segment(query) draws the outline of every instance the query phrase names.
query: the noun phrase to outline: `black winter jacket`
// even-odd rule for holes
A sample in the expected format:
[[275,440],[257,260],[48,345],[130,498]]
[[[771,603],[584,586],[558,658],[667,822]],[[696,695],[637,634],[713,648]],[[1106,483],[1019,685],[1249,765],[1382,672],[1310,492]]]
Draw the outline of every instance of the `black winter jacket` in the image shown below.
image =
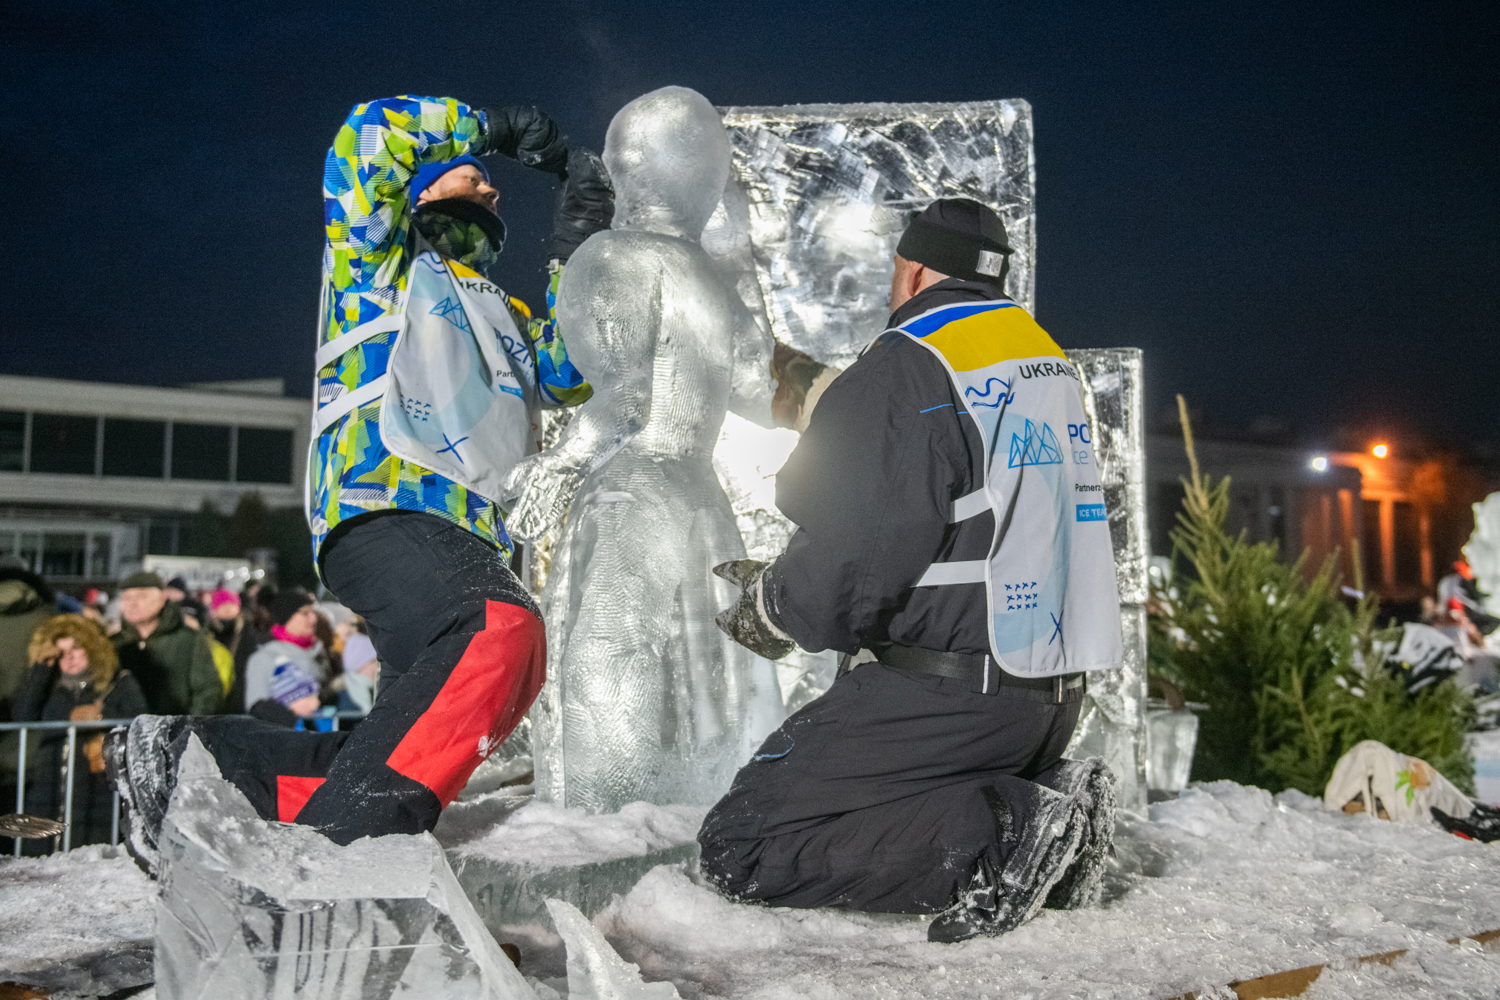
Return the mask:
[[[805,650],[832,649],[852,654],[875,643],[892,642],[934,650],[977,654],[989,652],[985,588],[979,583],[915,589],[911,587],[933,562],[987,559],[995,530],[990,512],[950,525],[952,501],[978,488],[983,472],[982,438],[942,364],[925,348],[898,332],[881,337],[825,390],[798,445],[777,476],[776,506],[799,527],[764,579],[769,616]],[[949,278],[919,293],[892,314],[890,328],[941,305],[1005,298],[989,285]]]
[[[63,675],[55,664],[39,663],[33,665],[15,699],[14,721],[67,721],[75,708],[98,701],[101,696],[92,684],[75,685],[64,683]],[[103,698],[102,717],[108,719],[126,719],[148,712],[146,700],[136,679],[128,670],[119,670]],[[52,735],[60,740],[66,732],[58,729]]]

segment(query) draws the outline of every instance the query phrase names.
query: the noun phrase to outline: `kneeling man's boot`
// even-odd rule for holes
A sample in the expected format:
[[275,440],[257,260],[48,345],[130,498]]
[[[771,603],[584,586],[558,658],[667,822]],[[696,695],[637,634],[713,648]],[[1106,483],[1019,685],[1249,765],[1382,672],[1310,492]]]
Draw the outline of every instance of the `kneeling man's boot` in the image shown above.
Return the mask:
[[1044,905],[1054,909],[1076,909],[1095,903],[1101,894],[1104,874],[1112,848],[1118,797],[1118,779],[1100,757],[1078,761],[1064,759],[1036,779],[1039,783],[1076,800],[1086,815],[1087,820],[1075,859],[1049,894]]
[[1008,803],[992,790],[986,790],[1003,843],[1015,843],[1011,853],[999,870],[983,854],[976,860],[967,884],[958,890],[953,903],[935,917],[929,928],[928,941],[952,944],[980,936],[993,936],[1008,932],[1034,916],[1075,859],[1088,817],[1075,799],[1043,786],[1027,783],[1031,801],[1021,824]]
[[124,842],[127,852],[142,870],[155,879],[159,866],[157,843],[163,820],[176,780],[181,748],[172,746],[192,722],[191,716],[168,716],[140,715],[127,726],[114,729],[106,736],[104,751],[107,775],[120,795],[126,829]]

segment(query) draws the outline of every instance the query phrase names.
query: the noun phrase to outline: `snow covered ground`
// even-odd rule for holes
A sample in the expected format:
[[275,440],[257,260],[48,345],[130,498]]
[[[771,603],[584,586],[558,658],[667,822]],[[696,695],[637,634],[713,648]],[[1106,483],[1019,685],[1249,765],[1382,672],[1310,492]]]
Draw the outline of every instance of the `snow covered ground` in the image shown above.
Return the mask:
[[679,872],[660,867],[595,921],[652,978],[671,977],[688,996],[825,1000],[840,998],[1163,997],[1338,958],[1412,948],[1422,953],[1392,969],[1362,969],[1329,977],[1317,987],[1321,996],[1500,996],[1500,954],[1443,944],[1447,938],[1500,927],[1500,848],[1461,840],[1436,830],[1328,813],[1319,801],[1293,791],[1279,796],[1225,782],[1186,791],[1179,800],[1152,806],[1149,821],[1122,822],[1105,906],[1068,913],[1049,911],[1007,936],[945,947],[928,945],[922,919],[740,907],[723,901]]
[[109,985],[150,980],[155,885],[119,849],[95,846],[78,849],[68,854],[35,859],[0,858],[0,981],[66,986],[81,992],[101,982]]
[[[1164,998],[1281,970],[1408,947],[1413,952],[1390,967],[1373,965],[1330,969],[1305,997],[1500,997],[1500,954],[1444,940],[1500,927],[1500,846],[1463,841],[1434,829],[1327,813],[1318,801],[1292,791],[1277,797],[1226,782],[1187,790],[1179,800],[1152,806],[1149,818],[1123,819],[1104,906],[1071,913],[1049,911],[1008,936],[946,947],[927,944],[924,919],[749,907],[723,901],[678,865],[657,867],[594,920],[627,960],[639,963],[648,979],[671,979],[684,999],[819,1000],[906,998]],[[90,848],[53,861],[0,861],[0,980],[14,977],[18,961],[52,964],[109,940],[136,940],[149,932],[151,887],[124,861]],[[539,850],[547,839],[567,853],[615,850],[605,823],[576,836],[568,833],[564,811],[535,809],[527,816]],[[657,834],[675,840],[689,825],[685,814]],[[551,977],[537,992],[550,998],[563,992],[565,981]],[[620,827],[637,837],[643,815]]]

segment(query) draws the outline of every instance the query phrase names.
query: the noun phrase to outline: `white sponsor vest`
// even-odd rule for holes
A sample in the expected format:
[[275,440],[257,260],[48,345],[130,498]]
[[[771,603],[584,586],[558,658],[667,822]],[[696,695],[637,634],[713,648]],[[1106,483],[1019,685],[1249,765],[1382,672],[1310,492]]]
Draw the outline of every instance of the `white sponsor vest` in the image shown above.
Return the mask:
[[344,389],[319,400],[314,414],[309,466],[317,461],[318,438],[347,414],[377,399],[381,400],[380,437],[390,453],[432,471],[492,501],[502,502],[500,484],[517,463],[540,449],[538,377],[534,348],[516,327],[505,292],[471,269],[420,245],[397,311],[366,323],[320,346],[316,356],[317,371],[377,334],[397,331],[386,372],[353,390]]
[[1096,472],[1092,430],[1085,413],[1077,371],[1053,341],[1022,308],[1007,300],[939,306],[896,328],[934,353],[944,366],[985,439],[985,478],[982,488],[954,502],[953,523],[991,510],[997,523],[988,560],[934,563],[914,585],[919,587],[982,583],[986,586],[990,646],[996,661],[1010,674],[1030,678],[1121,667],[1123,650],[1115,567],[1103,492]]

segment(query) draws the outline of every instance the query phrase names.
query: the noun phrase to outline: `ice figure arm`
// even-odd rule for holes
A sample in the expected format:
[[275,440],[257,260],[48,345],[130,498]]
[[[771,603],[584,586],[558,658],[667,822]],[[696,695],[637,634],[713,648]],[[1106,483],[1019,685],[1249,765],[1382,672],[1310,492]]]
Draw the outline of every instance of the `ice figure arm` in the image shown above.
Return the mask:
[[772,397],[776,387],[772,374],[773,338],[754,262],[749,233],[749,202],[742,186],[732,174],[727,181],[722,199],[702,234],[701,245],[712,260],[721,279],[733,292],[734,352],[729,410],[762,427],[773,427]]
[[550,530],[565,514],[583,480],[645,427],[651,414],[653,365],[662,311],[662,268],[627,249],[618,255],[609,241],[597,238],[585,244],[568,265],[568,282],[559,284],[557,315],[571,332],[585,366],[594,370],[591,398],[575,412],[556,447],[521,462],[508,476],[502,492],[519,498],[506,519],[507,529],[521,539],[535,539]]
[[325,160],[324,187],[326,235],[335,258],[329,262],[337,271],[341,255],[367,259],[384,256],[405,241],[410,207],[408,194],[410,181],[420,166],[483,150],[484,124],[479,111],[453,99],[401,96],[362,103],[354,108],[336,136]]
[[765,604],[775,623],[807,651],[834,649],[852,653],[880,634],[880,625],[943,548],[953,501],[971,488],[970,448],[954,408],[955,394],[945,370],[924,348],[904,339],[878,343],[828,387],[805,433],[777,477],[776,504],[799,528],[764,580]]

